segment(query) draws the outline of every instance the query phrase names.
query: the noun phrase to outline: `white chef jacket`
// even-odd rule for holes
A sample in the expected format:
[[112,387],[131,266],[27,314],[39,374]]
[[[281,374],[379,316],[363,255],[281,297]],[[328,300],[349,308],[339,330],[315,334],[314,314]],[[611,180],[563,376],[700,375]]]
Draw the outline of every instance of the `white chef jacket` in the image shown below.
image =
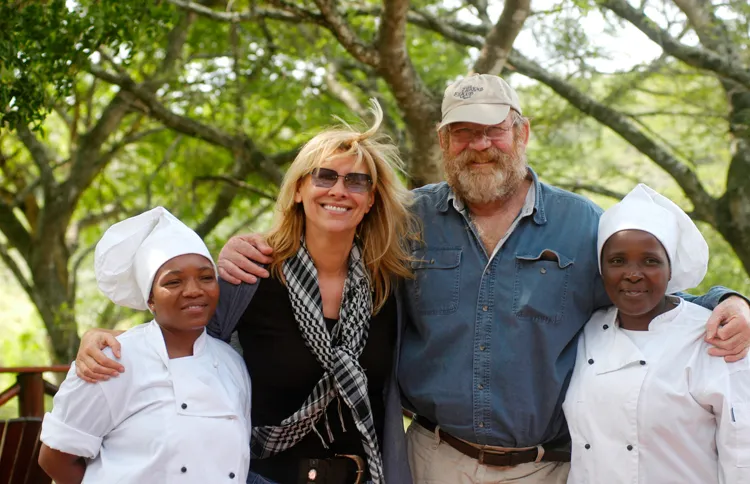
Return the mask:
[[[638,345],[616,325],[617,308],[613,307],[598,311],[589,320],[579,341],[575,369],[563,406],[572,438],[572,461],[568,484],[750,484],[750,365],[747,359],[734,363],[726,363],[723,358],[708,356],[709,345],[704,341],[705,327],[710,311],[681,299],[677,307],[655,318],[650,324],[648,337],[658,341],[644,342],[639,334]],[[647,350],[645,355],[639,344]]]
[[[249,447],[251,394],[249,377],[243,360],[230,346],[203,333],[194,344],[194,356],[169,360],[160,327],[153,321],[133,328],[119,336],[124,374],[96,384],[89,384],[78,378],[73,365],[55,397],[53,411],[45,415],[40,439],[51,448],[90,459],[82,483],[185,484],[245,483],[250,461]],[[107,356],[112,357],[111,350],[106,349]]]

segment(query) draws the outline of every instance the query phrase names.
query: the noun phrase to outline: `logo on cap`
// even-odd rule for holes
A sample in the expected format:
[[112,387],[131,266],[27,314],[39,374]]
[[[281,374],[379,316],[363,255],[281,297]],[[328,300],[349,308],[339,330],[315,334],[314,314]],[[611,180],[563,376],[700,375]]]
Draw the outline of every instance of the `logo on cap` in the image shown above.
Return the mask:
[[453,93],[454,97],[459,98],[465,100],[470,98],[477,92],[483,91],[484,89],[483,87],[471,86],[466,86]]

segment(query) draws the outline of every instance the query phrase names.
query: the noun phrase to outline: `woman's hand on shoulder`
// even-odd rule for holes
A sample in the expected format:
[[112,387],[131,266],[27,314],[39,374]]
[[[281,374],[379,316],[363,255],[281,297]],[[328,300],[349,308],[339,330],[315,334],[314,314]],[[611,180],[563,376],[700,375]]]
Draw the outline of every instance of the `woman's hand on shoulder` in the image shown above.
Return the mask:
[[218,260],[218,271],[221,278],[232,284],[243,282],[250,284],[257,282],[257,277],[264,278],[270,277],[268,271],[257,264],[268,264],[272,262],[272,249],[259,234],[236,235],[229,239],[220,252]]
[[109,358],[104,354],[103,349],[107,347],[111,348],[115,358],[121,358],[121,346],[116,337],[124,331],[100,329],[90,329],[83,335],[75,361],[77,376],[86,382],[93,383],[104,381],[125,371],[124,367],[119,363]]

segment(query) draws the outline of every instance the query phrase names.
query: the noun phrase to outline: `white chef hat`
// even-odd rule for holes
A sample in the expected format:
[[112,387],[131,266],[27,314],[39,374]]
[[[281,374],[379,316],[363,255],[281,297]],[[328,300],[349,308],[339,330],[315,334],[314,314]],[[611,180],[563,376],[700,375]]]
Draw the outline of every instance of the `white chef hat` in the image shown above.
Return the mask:
[[204,242],[198,235],[163,207],[157,207],[148,211],[115,224],[107,230],[97,245],[95,251],[95,275],[100,290],[116,304],[140,310],[149,309],[147,304],[155,275],[160,267],[172,258],[186,254],[198,254],[205,257],[216,267]]
[[671,266],[671,278],[667,287],[667,293],[671,294],[697,286],[706,274],[709,255],[707,243],[697,227],[687,214],[673,202],[644,184],[639,184],[617,204],[604,212],[600,219],[598,230],[597,251],[601,273],[601,255],[604,244],[614,234],[623,230],[640,230],[650,233],[658,239],[666,250]]

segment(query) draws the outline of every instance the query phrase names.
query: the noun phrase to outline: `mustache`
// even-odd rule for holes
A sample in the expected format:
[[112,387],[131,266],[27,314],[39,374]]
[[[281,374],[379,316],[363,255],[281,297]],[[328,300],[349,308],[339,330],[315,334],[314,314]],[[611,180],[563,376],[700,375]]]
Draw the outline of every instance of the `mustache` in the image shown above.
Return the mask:
[[467,166],[474,163],[493,163],[502,165],[506,164],[517,157],[514,149],[512,153],[506,153],[495,147],[490,147],[482,151],[465,150],[453,158],[453,162],[459,166]]

